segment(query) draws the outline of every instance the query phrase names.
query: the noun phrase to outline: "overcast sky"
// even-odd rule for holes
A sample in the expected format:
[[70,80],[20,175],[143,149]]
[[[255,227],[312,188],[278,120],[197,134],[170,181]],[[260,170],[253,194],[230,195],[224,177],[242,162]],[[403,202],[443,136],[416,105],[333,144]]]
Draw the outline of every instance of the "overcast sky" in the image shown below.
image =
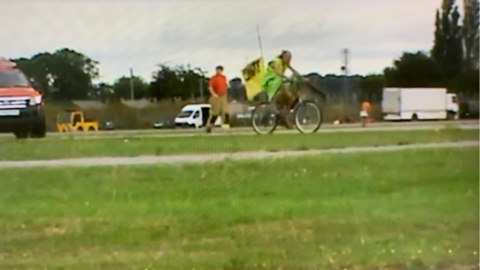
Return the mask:
[[285,48],[293,52],[293,66],[303,73],[316,72],[321,74],[339,73],[342,62],[341,48],[347,47],[351,49],[350,72],[357,74],[380,72],[404,51],[430,50],[433,40],[435,9],[442,5],[440,0],[210,0],[0,0],[0,8],[2,24],[0,28],[0,56],[11,58],[24,56],[29,57],[37,53],[66,47],[79,51],[100,62],[101,80],[111,82],[123,75],[127,75],[131,66],[136,74],[149,80],[157,64],[165,62],[173,64],[189,64],[200,67],[212,74],[216,65],[221,64],[225,66],[227,76],[241,76],[240,71],[246,63],[260,56],[255,24],[259,24],[265,58],[270,59]]

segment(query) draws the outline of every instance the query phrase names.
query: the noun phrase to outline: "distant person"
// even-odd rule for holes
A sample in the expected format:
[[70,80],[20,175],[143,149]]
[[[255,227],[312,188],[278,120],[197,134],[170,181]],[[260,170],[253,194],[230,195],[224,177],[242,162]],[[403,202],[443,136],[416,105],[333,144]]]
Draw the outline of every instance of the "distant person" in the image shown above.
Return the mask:
[[220,115],[222,119],[222,128],[229,130],[230,126],[230,118],[229,105],[227,97],[228,83],[227,78],[223,74],[224,68],[221,66],[216,66],[216,73],[209,81],[209,89],[211,96],[209,101],[211,106],[210,111],[210,115],[206,127],[207,125],[206,132],[210,134],[215,123]]
[[362,122],[362,127],[366,127],[366,126],[369,121],[369,116],[371,112],[371,106],[369,102],[366,101],[362,103],[362,109],[360,113],[361,120]]

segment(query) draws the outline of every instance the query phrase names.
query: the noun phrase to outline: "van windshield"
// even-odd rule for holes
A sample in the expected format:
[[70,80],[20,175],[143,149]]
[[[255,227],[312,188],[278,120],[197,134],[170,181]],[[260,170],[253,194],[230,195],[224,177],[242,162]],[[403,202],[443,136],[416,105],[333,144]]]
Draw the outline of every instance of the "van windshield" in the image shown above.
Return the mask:
[[8,70],[6,71],[0,71],[0,88],[21,87],[30,87],[30,83],[26,76],[20,71],[18,70]]
[[180,118],[187,118],[191,116],[193,112],[192,110],[183,110],[185,111],[181,111],[177,117]]

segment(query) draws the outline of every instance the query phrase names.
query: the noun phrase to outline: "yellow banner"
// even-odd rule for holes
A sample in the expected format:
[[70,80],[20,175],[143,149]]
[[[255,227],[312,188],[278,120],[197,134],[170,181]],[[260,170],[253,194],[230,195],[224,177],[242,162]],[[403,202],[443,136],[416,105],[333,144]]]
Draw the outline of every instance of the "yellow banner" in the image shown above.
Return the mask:
[[261,90],[262,85],[263,77],[265,73],[265,63],[263,58],[260,58],[248,64],[242,71],[245,82],[246,92],[248,100],[252,100]]

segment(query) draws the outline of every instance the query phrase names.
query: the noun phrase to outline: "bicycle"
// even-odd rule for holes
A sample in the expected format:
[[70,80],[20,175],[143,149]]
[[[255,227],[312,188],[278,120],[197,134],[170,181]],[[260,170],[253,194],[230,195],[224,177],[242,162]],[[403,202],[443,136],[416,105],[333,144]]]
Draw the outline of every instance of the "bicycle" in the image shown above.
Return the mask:
[[[282,85],[292,89],[288,90],[296,95],[295,100],[290,108],[286,108],[290,111],[287,117],[294,117],[294,125],[297,130],[302,133],[316,133],[320,127],[323,121],[323,114],[320,106],[312,100],[302,97],[298,85],[297,79],[295,77],[284,80]],[[280,116],[273,101],[266,102],[260,102],[260,104],[256,105],[252,113],[252,127],[257,134],[270,134],[274,132],[279,124]],[[307,83],[305,83],[310,87],[313,87]]]

